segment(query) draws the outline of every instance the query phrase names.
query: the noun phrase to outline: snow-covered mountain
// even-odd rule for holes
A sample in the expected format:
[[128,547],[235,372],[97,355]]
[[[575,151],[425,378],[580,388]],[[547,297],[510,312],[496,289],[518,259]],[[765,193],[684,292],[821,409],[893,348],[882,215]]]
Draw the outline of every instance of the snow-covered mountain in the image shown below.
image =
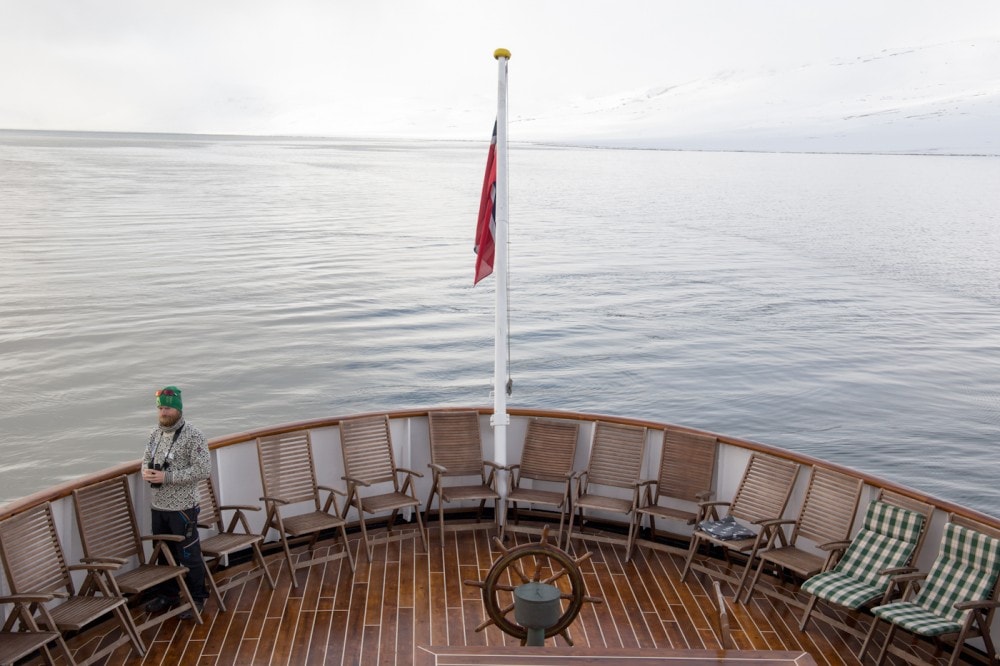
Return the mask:
[[512,140],[643,148],[709,150],[929,153],[934,154],[1000,154],[1000,41],[996,38],[891,49],[855,58],[803,64],[764,71],[726,71],[704,79],[676,82],[601,99],[591,99],[531,116],[512,114],[510,134]]

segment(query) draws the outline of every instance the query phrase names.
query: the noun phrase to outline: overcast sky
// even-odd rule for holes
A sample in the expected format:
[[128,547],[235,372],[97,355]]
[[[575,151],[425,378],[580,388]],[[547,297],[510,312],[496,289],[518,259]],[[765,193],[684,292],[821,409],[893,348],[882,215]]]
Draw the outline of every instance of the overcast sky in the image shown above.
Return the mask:
[[401,0],[0,0],[0,128],[191,132],[202,133],[299,134],[481,138],[483,124],[491,122],[496,93],[495,47],[510,49],[511,118],[548,114],[584,100],[650,87],[676,85],[729,70],[761,70],[811,64],[893,48],[1000,36],[1000,2],[993,0],[694,1],[654,0],[519,0],[512,2]]

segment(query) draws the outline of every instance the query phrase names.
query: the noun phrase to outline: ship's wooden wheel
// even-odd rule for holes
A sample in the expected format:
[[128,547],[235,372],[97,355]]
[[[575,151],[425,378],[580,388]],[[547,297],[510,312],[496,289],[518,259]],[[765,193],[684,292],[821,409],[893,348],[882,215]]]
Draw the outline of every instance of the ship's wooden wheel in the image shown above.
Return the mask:
[[494,624],[503,632],[521,640],[522,646],[527,641],[528,630],[517,623],[510,617],[514,610],[513,593],[520,585],[532,582],[557,586],[561,592],[560,597],[563,601],[563,612],[554,625],[545,631],[545,639],[561,634],[568,645],[573,646],[568,630],[569,625],[577,618],[585,602],[602,603],[602,599],[586,595],[585,585],[579,565],[591,557],[590,551],[575,559],[565,551],[548,542],[548,525],[543,530],[540,541],[507,549],[499,539],[494,536],[494,542],[503,553],[492,565],[485,579],[481,581],[465,580],[465,584],[481,588],[483,600],[488,617],[475,631],[481,631]]

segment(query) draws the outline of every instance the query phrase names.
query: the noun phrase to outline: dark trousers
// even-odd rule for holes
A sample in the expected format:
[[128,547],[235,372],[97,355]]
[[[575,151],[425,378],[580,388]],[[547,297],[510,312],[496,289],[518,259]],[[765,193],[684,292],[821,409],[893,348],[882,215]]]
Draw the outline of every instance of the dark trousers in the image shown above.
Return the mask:
[[[199,533],[197,527],[198,506],[182,511],[165,511],[152,509],[152,534],[168,534],[184,536],[184,540],[180,542],[168,542],[169,547],[176,562],[188,568],[185,581],[194,600],[205,600],[209,596],[204,582],[206,573],[201,551]],[[174,602],[179,600],[179,588],[175,579],[170,579],[156,588],[155,593]]]

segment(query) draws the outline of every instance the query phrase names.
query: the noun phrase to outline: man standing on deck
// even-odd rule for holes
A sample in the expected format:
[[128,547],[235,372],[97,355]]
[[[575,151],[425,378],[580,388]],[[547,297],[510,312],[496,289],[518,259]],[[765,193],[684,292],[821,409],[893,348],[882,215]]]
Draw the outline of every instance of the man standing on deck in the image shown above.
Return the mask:
[[[179,542],[168,542],[176,563],[187,567],[186,583],[200,613],[203,609],[208,595],[205,583],[206,572],[201,553],[200,540],[197,524],[199,509],[197,502],[197,484],[211,474],[211,461],[205,437],[201,431],[183,420],[181,392],[177,387],[169,386],[156,392],[156,404],[158,411],[158,427],[152,431],[143,457],[142,478],[154,488],[151,507],[153,533],[179,535],[185,538]],[[180,604],[180,593],[176,581],[172,579],[156,588],[157,596],[144,607],[146,611],[156,613]],[[193,612],[186,610],[179,616],[183,619],[193,619]]]

